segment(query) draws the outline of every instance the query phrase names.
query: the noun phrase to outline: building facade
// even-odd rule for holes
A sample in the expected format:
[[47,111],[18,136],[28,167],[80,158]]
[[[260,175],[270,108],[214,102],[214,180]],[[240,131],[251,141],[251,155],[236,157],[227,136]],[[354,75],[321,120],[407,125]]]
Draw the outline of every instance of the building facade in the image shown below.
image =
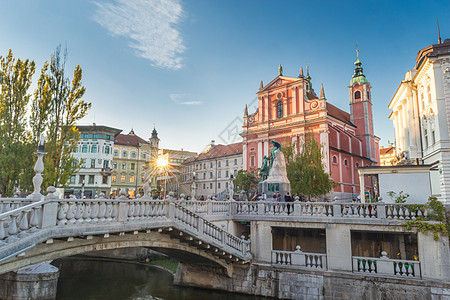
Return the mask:
[[[323,85],[319,97],[313,90],[309,69],[305,78],[302,68],[298,77],[283,76],[281,65],[279,71],[279,75],[268,84],[264,86],[262,81],[258,93],[258,108],[255,113],[249,114],[246,107],[244,115],[243,136],[243,166],[245,170],[254,170],[262,165],[264,155],[269,157],[270,141],[275,140],[280,143],[292,142],[298,145],[307,133],[312,133],[315,138],[323,147],[323,164],[326,170],[337,184],[334,189],[334,196],[343,199],[351,199],[358,196],[360,187],[357,170],[359,166],[375,165],[379,163],[379,139],[374,134],[372,112],[371,85],[363,73],[362,64],[358,56],[355,65],[355,72],[351,80],[349,88],[350,100],[350,114],[329,103],[325,96]],[[367,190],[372,187],[369,178],[366,183]]]
[[90,198],[97,196],[101,193],[109,196],[111,185],[112,164],[114,147],[114,139],[122,130],[102,125],[94,125],[80,125],[76,126],[80,134],[78,145],[73,154],[77,162],[81,162],[81,168],[77,173],[72,175],[68,187],[65,192],[66,195],[74,194],[81,196],[82,192],[85,197]]
[[111,188],[111,196],[113,197],[117,195],[121,188],[125,189],[129,197],[134,197],[139,193],[143,194],[142,187],[145,181],[150,181],[153,189],[156,181],[151,181],[150,175],[154,166],[151,162],[153,158],[158,155],[159,140],[156,129],[153,129],[151,138],[147,141],[136,135],[132,129],[128,134],[118,134],[114,140],[115,147],[113,153],[112,169]]
[[228,145],[216,145],[212,142],[206,150],[196,157],[189,158],[183,163],[182,174],[181,174],[183,190],[190,196],[194,180],[196,185],[196,199],[203,198],[205,199],[209,196],[215,196],[220,200],[226,199],[230,192],[230,183],[237,174],[238,171],[243,169],[243,146],[242,142]]
[[190,190],[185,188],[183,184],[182,176],[184,167],[183,163],[189,159],[195,158],[198,154],[196,152],[188,151],[181,149],[182,150],[164,149],[159,150],[159,155],[167,155],[169,165],[167,175],[159,172],[156,177],[156,183],[159,187],[159,190],[164,191],[164,187],[168,192],[173,191],[176,195],[180,195],[182,193],[188,195],[190,194]]
[[390,145],[386,147],[380,146],[379,152],[380,150],[380,166],[392,166],[397,164],[396,154],[396,150],[394,146]]
[[400,164],[426,164],[433,165],[435,170],[430,173],[434,195],[444,202],[450,195],[450,139],[449,135],[450,127],[450,39],[446,39],[443,43],[434,44],[420,50],[417,55],[414,69],[408,71],[399,86],[388,106],[392,111],[389,117],[393,122],[396,141],[396,155]]

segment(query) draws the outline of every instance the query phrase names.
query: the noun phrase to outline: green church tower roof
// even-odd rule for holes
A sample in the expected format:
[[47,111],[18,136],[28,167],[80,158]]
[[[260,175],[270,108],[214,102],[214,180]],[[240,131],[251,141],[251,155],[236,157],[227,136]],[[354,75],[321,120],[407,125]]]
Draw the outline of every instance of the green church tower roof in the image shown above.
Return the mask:
[[357,59],[354,63],[355,67],[355,71],[350,83],[350,85],[353,85],[355,83],[360,83],[360,84],[364,83],[368,83],[368,81],[364,74],[363,73],[362,63],[360,59],[359,58],[359,50],[357,50]]

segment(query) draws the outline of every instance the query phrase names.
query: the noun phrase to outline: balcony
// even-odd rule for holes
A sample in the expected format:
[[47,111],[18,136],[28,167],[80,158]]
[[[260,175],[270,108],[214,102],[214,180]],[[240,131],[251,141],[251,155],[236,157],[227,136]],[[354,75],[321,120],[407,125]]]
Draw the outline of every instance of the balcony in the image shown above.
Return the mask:
[[102,168],[101,170],[101,174],[104,175],[111,175],[112,173],[112,169],[110,168]]

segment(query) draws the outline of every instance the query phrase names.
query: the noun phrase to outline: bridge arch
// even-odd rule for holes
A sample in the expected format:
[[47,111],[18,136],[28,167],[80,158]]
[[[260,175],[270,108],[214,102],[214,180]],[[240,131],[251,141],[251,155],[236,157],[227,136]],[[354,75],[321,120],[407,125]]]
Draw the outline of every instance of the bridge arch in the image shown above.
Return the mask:
[[41,262],[96,251],[135,247],[147,247],[164,253],[180,261],[224,269],[226,276],[231,276],[233,271],[233,265],[231,261],[227,260],[226,254],[219,249],[206,245],[203,247],[194,241],[181,241],[168,234],[152,231],[145,233],[112,235],[108,237],[100,236],[81,237],[50,240],[46,243],[40,243],[33,248],[15,257],[0,263],[0,274],[16,270],[22,267]]

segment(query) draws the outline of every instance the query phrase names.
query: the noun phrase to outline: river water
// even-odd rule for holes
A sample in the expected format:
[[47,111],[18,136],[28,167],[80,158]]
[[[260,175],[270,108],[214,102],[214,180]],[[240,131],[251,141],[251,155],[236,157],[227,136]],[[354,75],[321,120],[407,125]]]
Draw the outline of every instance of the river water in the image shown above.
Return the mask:
[[57,260],[52,263],[60,269],[60,276],[58,281],[57,300],[68,300],[72,299],[81,300],[99,299],[116,300],[128,299],[133,300],[140,300],[161,299],[170,300],[174,299],[199,300],[197,299],[207,300],[211,299],[218,300],[249,300],[262,299],[264,298],[195,288],[181,287],[172,284],[173,277],[169,272],[152,267],[138,264],[109,261],[85,260],[82,258],[70,258]]

